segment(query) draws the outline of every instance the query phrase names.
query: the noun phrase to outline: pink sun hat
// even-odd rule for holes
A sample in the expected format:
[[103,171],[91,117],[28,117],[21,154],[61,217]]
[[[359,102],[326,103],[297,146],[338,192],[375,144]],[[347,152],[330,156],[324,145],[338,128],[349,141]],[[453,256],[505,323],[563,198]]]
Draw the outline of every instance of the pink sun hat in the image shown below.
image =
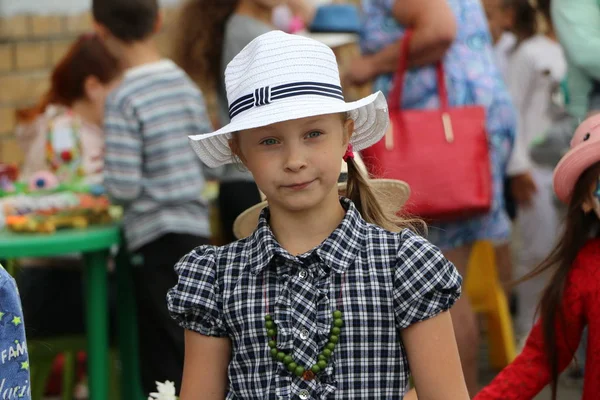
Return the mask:
[[584,171],[596,163],[600,161],[600,113],[583,121],[576,130],[570,144],[570,149],[562,158],[554,170],[553,185],[557,196],[562,202],[567,203],[570,201],[576,182]]

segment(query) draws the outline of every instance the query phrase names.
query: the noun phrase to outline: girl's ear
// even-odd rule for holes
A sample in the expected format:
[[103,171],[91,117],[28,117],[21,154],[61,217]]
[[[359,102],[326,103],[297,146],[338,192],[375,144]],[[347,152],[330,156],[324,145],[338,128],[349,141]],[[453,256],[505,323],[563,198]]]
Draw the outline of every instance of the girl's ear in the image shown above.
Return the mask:
[[228,144],[234,157],[238,159],[246,166],[246,161],[240,149],[238,140],[234,137],[232,137],[232,138],[228,140]]
[[343,143],[344,147],[347,147],[354,132],[354,120],[350,118],[349,118],[344,121]]

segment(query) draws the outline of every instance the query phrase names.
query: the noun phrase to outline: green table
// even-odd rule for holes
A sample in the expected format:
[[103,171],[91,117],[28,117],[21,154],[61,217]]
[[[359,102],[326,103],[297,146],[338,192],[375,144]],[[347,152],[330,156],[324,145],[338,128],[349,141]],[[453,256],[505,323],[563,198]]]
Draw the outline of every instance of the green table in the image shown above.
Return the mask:
[[[110,248],[120,243],[121,234],[119,225],[114,225],[93,227],[79,230],[61,230],[54,234],[14,234],[5,230],[0,232],[0,259],[13,259],[31,257],[49,257],[82,252],[85,262],[86,304],[86,314],[88,345],[89,381],[90,400],[108,400],[109,379],[108,355],[109,351],[108,336],[108,307],[107,260]],[[119,334],[119,342],[123,371],[122,380],[122,399],[141,399],[141,392],[137,364],[137,343],[135,331],[135,314],[132,285],[128,263],[122,261],[127,257],[121,257],[121,262],[117,263],[117,272],[119,304],[118,308]]]

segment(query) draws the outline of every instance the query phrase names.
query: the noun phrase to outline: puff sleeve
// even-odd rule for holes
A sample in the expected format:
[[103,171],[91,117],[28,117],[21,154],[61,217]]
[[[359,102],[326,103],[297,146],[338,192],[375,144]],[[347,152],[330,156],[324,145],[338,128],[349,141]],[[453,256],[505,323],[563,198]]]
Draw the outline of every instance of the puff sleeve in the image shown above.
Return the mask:
[[175,266],[175,270],[178,275],[178,284],[168,291],[167,298],[168,308],[171,315],[184,329],[191,330],[206,336],[225,337],[227,333],[223,321],[223,301],[218,282],[217,266],[215,259],[215,246],[201,246],[184,256]]
[[393,286],[393,294],[396,322],[398,328],[403,329],[417,322],[423,321],[451,308],[461,294],[462,278],[452,263],[445,259],[440,250],[425,239],[408,230],[401,232],[401,241],[398,251]]

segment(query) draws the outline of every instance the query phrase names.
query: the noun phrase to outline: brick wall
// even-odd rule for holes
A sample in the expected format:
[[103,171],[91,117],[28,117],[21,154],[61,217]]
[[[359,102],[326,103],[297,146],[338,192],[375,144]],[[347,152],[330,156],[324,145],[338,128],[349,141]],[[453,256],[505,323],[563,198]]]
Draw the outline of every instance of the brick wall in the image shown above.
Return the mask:
[[[65,53],[70,45],[77,36],[92,29],[92,18],[88,12],[76,15],[20,15],[8,17],[0,17],[0,162],[19,163],[23,157],[14,138],[14,113],[17,108],[35,104],[48,88],[50,72],[55,64]],[[162,52],[168,56],[169,44],[168,26],[175,13],[174,9],[165,9],[165,30],[158,37],[158,44]]]

